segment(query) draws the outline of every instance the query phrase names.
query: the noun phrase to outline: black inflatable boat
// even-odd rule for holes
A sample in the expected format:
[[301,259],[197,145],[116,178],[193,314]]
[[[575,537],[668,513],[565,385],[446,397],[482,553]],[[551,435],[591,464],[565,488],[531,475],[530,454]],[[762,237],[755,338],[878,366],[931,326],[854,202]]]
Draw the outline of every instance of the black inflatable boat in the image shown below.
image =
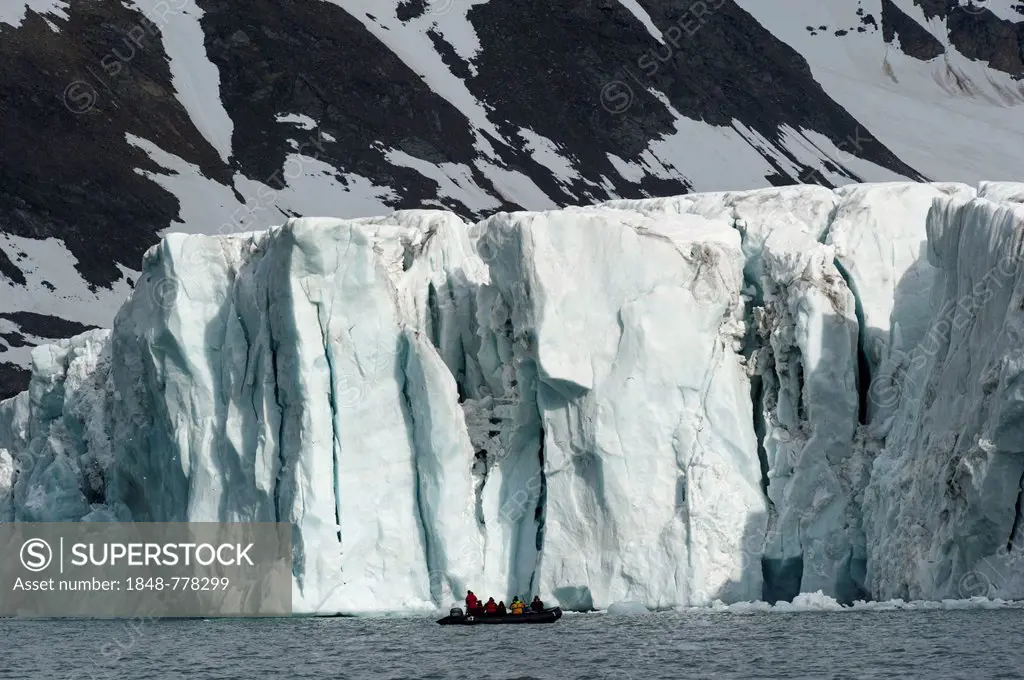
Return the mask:
[[562,617],[562,611],[558,606],[537,612],[528,611],[518,615],[509,614],[499,615],[466,616],[460,608],[453,608],[449,615],[436,622],[441,625],[466,625],[489,624],[530,624],[553,623]]

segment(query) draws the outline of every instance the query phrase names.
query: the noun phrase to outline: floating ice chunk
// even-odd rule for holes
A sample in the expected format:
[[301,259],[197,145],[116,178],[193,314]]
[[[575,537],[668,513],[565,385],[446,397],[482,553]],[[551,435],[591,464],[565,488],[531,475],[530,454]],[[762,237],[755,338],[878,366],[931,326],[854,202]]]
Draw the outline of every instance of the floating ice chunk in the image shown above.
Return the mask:
[[650,613],[648,609],[643,603],[634,601],[617,601],[608,606],[607,614],[615,616],[633,616],[644,615]]

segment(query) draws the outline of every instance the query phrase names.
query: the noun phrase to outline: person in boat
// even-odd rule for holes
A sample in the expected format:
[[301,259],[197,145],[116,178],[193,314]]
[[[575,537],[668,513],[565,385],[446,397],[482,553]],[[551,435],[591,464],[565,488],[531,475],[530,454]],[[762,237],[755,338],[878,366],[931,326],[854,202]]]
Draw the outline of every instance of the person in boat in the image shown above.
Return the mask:
[[523,614],[525,607],[523,601],[516,596],[513,600],[510,606],[510,610],[513,615],[519,615]]
[[480,603],[476,595],[470,590],[468,589],[466,599],[466,607],[467,615],[474,615]]
[[543,603],[539,598],[540,597],[535,595],[534,599],[531,603],[531,611],[538,613],[542,612],[544,608]]
[[494,615],[497,613],[498,609],[497,605],[492,597],[490,597],[484,607],[484,615]]
[[497,613],[500,616],[504,616],[508,614],[507,608],[503,600],[498,602]]

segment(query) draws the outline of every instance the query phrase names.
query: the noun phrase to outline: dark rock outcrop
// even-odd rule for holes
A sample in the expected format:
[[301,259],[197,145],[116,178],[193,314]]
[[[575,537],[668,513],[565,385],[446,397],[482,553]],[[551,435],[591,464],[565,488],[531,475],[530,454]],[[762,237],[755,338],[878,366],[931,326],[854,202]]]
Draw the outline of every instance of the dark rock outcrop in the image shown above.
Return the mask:
[[900,49],[908,55],[924,61],[932,59],[945,53],[945,47],[930,33],[901,10],[890,0],[882,0],[882,28],[885,42],[890,44],[898,37]]

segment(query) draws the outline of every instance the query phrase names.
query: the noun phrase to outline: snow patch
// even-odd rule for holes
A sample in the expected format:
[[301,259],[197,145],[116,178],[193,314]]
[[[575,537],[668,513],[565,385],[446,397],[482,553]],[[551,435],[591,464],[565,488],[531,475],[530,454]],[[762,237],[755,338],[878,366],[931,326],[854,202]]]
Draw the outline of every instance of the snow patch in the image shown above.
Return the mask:
[[650,16],[637,0],[620,0],[621,4],[634,15],[634,16],[647,30],[650,35],[662,45],[666,44],[662,33],[653,22]]
[[415,170],[423,176],[436,182],[438,186],[438,196],[449,198],[460,203],[476,213],[499,208],[501,204],[475,183],[471,169],[462,164],[450,163],[435,164],[415,157],[403,151],[391,149],[385,152],[385,157],[390,164]]
[[631,163],[611,153],[607,153],[606,156],[620,176],[630,182],[639,183],[645,176],[645,169],[637,163]]
[[299,128],[305,130],[312,130],[317,127],[317,123],[309,116],[302,114],[277,114],[275,117],[275,121],[281,123],[289,123],[293,124]]
[[[265,229],[277,224],[291,215],[312,213],[350,217],[379,214],[390,210],[388,203],[399,198],[392,188],[374,185],[370,180],[354,173],[343,173],[326,162],[308,154],[312,150],[288,154],[280,170],[261,182],[235,173],[233,189],[204,176],[198,167],[164,151],[150,141],[128,134],[128,142],[146,152],[152,160],[172,174],[135,170],[154,181],[179,199],[179,215],[167,231],[225,234]],[[243,202],[239,202],[237,195],[243,196]]]
[[53,23],[47,19],[47,15],[55,16],[65,21],[69,19],[69,2],[65,0],[10,0],[0,7],[0,23],[7,24],[17,28],[22,24],[28,12],[40,14],[55,32],[58,32]]
[[525,146],[530,152],[534,160],[554,173],[556,178],[561,184],[566,185],[573,180],[580,180],[581,176],[570,161],[560,154],[557,145],[551,140],[525,128],[521,128],[518,133],[525,142]]
[[[0,312],[31,312],[59,318],[89,326],[104,327],[111,325],[116,309],[129,297],[131,290],[127,280],[137,278],[138,273],[120,265],[121,278],[109,287],[92,287],[85,281],[76,267],[78,262],[61,240],[53,238],[33,239],[0,232],[0,248],[11,262],[21,271],[25,279],[24,285],[12,281],[5,277],[0,277]],[[22,330],[12,322],[6,322],[28,345],[15,347],[5,342],[0,350],[0,361],[13,363],[26,368],[30,366],[32,346],[55,339],[38,337]]]
[[219,71],[207,55],[205,44],[206,39],[201,22],[204,12],[193,0],[177,0],[172,9],[165,0],[133,0],[134,5],[151,22],[159,28],[165,52],[168,58],[174,88],[178,99],[201,134],[219,154],[222,161],[228,163],[232,153],[231,148],[233,124],[221,101]]
[[[158,172],[136,169],[137,173],[153,181],[177,198],[179,205],[178,215],[166,231],[180,231],[188,233],[200,233],[215,229],[220,225],[231,225],[225,231],[236,231],[240,227],[248,229],[267,228],[280,221],[283,215],[263,210],[266,214],[258,216],[254,213],[246,211],[244,204],[240,203],[232,189],[204,176],[198,166],[187,162],[172,153],[167,152],[148,140],[128,133],[125,138],[129,144],[145,152],[151,160],[167,172]],[[242,176],[236,173],[236,180]]]
[[650,89],[650,94],[659,99],[674,116],[674,132],[652,141],[635,162],[644,168],[645,173],[662,179],[677,180],[692,183],[695,191],[711,191],[731,189],[740,186],[762,185],[774,170],[747,142],[735,129],[719,127],[685,117],[675,109],[662,93]]

